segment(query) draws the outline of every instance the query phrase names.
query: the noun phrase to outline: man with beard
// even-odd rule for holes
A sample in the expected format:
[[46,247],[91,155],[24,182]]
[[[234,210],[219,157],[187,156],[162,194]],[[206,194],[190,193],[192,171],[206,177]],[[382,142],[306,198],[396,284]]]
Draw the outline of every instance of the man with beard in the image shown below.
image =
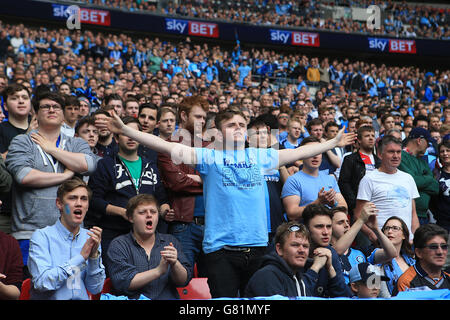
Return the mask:
[[[154,134],[157,123],[158,110],[157,106],[151,103],[142,103],[139,108],[138,119],[140,126],[142,132],[145,132],[150,134]],[[155,162],[157,161],[157,152],[154,151],[142,144],[139,144],[138,154],[141,156],[145,156]]]
[[[96,147],[98,156],[102,157],[107,156],[112,156],[117,153],[118,149],[117,143],[113,138],[113,134],[109,130],[105,128],[100,128],[102,129],[98,129],[98,141]],[[96,120],[111,117],[110,113],[107,111],[98,109],[93,115]]]
[[[201,263],[202,243],[203,239],[205,210],[203,202],[203,182],[197,170],[185,164],[175,164],[169,155],[162,153],[158,153],[158,164],[162,179],[168,191],[171,206],[174,210],[163,217],[169,224],[169,233],[173,234],[183,245],[183,251],[192,266],[197,262],[199,273],[203,272]],[[182,143],[193,147],[196,142],[205,147],[208,143],[202,140],[202,133],[206,123],[206,116],[208,109],[208,102],[203,97],[197,96],[185,97],[177,110],[180,121],[179,130],[167,141]]]

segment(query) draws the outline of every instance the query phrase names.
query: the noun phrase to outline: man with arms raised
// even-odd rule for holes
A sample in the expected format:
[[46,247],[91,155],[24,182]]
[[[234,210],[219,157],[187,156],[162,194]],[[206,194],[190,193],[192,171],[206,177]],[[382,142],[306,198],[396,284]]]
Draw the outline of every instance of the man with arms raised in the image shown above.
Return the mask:
[[[202,176],[206,210],[205,231],[203,245],[209,286],[213,297],[236,297],[239,293],[243,295],[248,280],[258,267],[260,258],[265,252],[268,240],[268,228],[265,201],[265,187],[264,174],[283,165],[324,152],[337,146],[343,146],[353,141],[355,134],[345,134],[342,129],[336,138],[320,144],[316,144],[295,149],[276,150],[272,148],[245,148],[247,125],[242,112],[236,109],[228,109],[218,113],[214,121],[219,133],[215,149],[197,148],[165,141],[158,137],[140,132],[123,125],[122,121],[116,116],[110,121],[98,121],[98,126],[107,126],[111,131],[129,136],[159,152],[170,154],[174,162],[189,164],[195,166]],[[240,263],[232,263],[238,257]]]

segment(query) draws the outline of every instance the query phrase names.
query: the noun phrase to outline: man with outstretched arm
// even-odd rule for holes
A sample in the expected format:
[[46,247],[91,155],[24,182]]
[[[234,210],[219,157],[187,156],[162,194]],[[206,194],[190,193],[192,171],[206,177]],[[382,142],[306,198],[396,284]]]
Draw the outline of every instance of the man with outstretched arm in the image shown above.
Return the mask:
[[272,148],[245,148],[247,124],[241,110],[230,108],[216,114],[215,123],[218,132],[215,142],[215,149],[190,147],[186,145],[164,141],[158,137],[140,132],[123,125],[119,117],[114,114],[112,118],[97,121],[96,125],[107,128],[112,132],[126,135],[156,151],[170,154],[174,163],[184,163],[195,167],[202,176],[205,201],[206,216],[203,246],[207,275],[212,297],[236,297],[244,294],[244,290],[249,279],[258,268],[261,257],[265,254],[268,240],[268,230],[266,210],[264,174],[283,165],[324,152],[337,146],[344,146],[353,142],[355,135],[341,130],[335,138],[324,143],[310,145],[294,149],[276,150]]

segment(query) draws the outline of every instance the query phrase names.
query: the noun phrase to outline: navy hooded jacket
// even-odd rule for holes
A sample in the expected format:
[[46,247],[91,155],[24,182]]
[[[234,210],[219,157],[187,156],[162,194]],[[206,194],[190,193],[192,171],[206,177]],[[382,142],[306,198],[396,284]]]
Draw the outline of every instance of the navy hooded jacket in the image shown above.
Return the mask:
[[141,157],[142,161],[141,177],[137,189],[134,183],[129,170],[117,154],[110,156],[106,156],[97,163],[97,169],[94,174],[90,177],[88,184],[93,193],[88,212],[87,219],[89,225],[96,225],[102,228],[106,236],[113,234],[118,235],[128,233],[131,229],[131,223],[125,220],[123,217],[107,214],[106,209],[107,205],[112,205],[125,208],[130,198],[142,193],[154,195],[158,201],[160,205],[168,203],[167,195],[158,170],[156,163],[145,157]]
[[[245,297],[258,297],[278,295],[289,297],[308,296],[312,296],[313,288],[307,287],[303,280],[303,276],[301,272],[294,273],[283,258],[282,258],[274,251],[263,257],[261,268],[257,271],[254,274],[248,283],[245,292]],[[310,277],[317,279],[317,275],[314,271],[310,270]],[[300,292],[298,291],[294,275],[297,279]]]

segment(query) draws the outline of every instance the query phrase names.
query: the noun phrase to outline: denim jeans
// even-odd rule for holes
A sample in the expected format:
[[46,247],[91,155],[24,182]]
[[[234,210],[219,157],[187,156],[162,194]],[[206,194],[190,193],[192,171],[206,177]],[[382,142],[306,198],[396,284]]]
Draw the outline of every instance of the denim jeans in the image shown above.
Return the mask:
[[200,256],[202,252],[202,244],[204,233],[204,226],[193,223],[177,222],[172,222],[169,226],[169,233],[171,234],[179,240],[182,246],[182,250],[184,254],[190,263],[193,269],[196,262],[200,273],[202,273],[202,268],[201,263],[199,263]]
[[262,256],[266,253],[267,247],[252,247],[248,252],[242,251],[231,251],[222,249],[205,255],[205,265],[211,294],[213,298],[226,297],[232,298],[240,296],[244,296],[245,289],[248,282],[251,277],[259,268],[262,260]]

